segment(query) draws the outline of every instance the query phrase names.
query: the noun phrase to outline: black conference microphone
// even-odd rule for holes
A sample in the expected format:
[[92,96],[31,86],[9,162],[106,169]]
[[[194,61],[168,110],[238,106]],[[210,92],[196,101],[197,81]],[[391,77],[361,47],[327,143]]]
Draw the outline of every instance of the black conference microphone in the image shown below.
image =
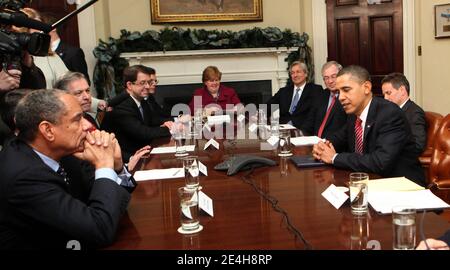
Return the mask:
[[19,12],[13,13],[8,13],[0,12],[0,23],[7,24],[11,24],[18,27],[25,27],[43,31],[43,32],[47,33],[51,31],[52,30],[51,26],[42,22],[28,18],[25,14]]

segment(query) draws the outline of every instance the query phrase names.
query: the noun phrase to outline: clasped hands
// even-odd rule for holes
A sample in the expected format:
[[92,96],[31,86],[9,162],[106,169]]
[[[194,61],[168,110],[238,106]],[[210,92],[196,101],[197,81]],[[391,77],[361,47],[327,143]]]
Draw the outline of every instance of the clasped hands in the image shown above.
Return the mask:
[[87,133],[86,138],[84,142],[84,150],[81,152],[75,154],[75,156],[83,160],[88,161],[94,165],[96,169],[105,168],[109,168],[113,169],[117,172],[121,172],[123,169],[123,165],[120,146],[114,134],[105,132],[105,131],[96,130]]
[[333,162],[333,157],[335,156],[336,152],[333,145],[330,141],[323,141],[325,142],[320,142],[313,147],[312,154],[314,158],[328,164],[332,164]]

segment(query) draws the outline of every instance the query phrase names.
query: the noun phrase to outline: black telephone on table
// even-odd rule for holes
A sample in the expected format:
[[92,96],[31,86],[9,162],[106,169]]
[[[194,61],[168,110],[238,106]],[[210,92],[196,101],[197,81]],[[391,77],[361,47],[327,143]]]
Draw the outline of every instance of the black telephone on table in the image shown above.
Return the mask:
[[240,171],[244,170],[248,170],[252,168],[267,166],[275,166],[277,163],[273,160],[257,156],[247,155],[237,155],[219,164],[214,167],[215,170],[226,171],[228,176],[234,175]]

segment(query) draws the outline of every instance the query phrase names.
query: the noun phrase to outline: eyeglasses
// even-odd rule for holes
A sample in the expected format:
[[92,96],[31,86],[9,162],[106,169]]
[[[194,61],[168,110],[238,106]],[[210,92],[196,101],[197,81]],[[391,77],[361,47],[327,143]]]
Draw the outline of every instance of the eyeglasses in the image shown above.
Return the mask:
[[329,77],[330,76],[327,76],[323,77],[323,80],[326,81],[331,80],[329,79],[335,80],[337,78],[337,74],[335,74]]
[[144,86],[147,84],[150,86],[152,85],[156,85],[158,84],[158,80],[150,80],[148,81],[132,82],[132,84],[137,85],[139,85],[143,87]]

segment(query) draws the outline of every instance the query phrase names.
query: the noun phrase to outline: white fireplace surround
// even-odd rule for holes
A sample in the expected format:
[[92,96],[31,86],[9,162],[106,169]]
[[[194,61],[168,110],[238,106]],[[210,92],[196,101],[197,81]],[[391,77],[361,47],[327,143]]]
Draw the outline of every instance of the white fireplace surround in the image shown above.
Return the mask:
[[222,73],[222,82],[256,81],[263,80],[270,80],[272,87],[272,94],[274,94],[282,87],[284,87],[288,79],[287,63],[285,60],[290,52],[298,49],[296,48],[287,48],[259,48],[237,49],[204,50],[182,51],[154,52],[132,53],[122,53],[121,56],[129,61],[130,65],[140,64],[154,68],[157,72],[157,76],[160,85],[178,85],[202,82],[202,73],[205,68],[210,65],[217,66]]

